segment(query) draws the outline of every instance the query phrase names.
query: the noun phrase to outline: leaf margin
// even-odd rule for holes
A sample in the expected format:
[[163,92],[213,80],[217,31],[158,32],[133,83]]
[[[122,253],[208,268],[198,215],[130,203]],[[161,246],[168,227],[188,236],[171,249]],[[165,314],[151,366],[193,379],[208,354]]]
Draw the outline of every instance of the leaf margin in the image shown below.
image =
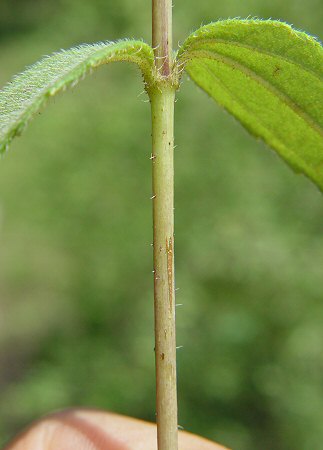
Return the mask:
[[[189,35],[180,48],[177,55],[177,64],[179,65],[181,74],[185,70],[193,81],[215,101],[232,115],[252,134],[257,137],[261,137],[264,142],[277,152],[280,157],[297,172],[301,172],[307,175],[323,192],[323,141],[320,156],[322,156],[322,165],[321,160],[318,167],[314,169],[308,166],[297,156],[294,161],[285,156],[290,152],[286,146],[287,152],[282,151],[282,146],[278,147],[273,145],[263,135],[255,133],[255,127],[251,127],[228,107],[216,98],[192,76],[188,67],[190,63],[196,58],[207,59],[207,55],[203,55],[203,48],[199,56],[197,54],[199,45],[208,39],[212,33],[217,34],[214,29],[231,25],[273,25],[298,38],[306,44],[310,44],[317,54],[322,57],[320,61],[317,59],[314,72],[313,69],[313,54],[308,55],[304,69],[303,61],[299,66],[304,70],[309,70],[313,75],[319,79],[323,86],[323,67],[322,63],[323,57],[323,47],[318,39],[302,31],[298,31],[290,25],[284,22],[275,20],[249,19],[227,19],[211,23],[203,26]],[[228,41],[233,45],[239,46],[240,44],[234,39],[231,41],[218,39],[216,43],[227,43]],[[323,137],[323,127],[321,121],[317,132]],[[277,55],[267,52],[269,56],[275,57]],[[248,48],[247,44],[240,47]],[[293,54],[293,48],[288,49]],[[254,50],[253,46],[248,49]],[[260,52],[267,53],[261,49]],[[219,57],[224,57],[221,53]],[[302,110],[306,115],[308,113]]]
[[[101,65],[111,62],[122,61],[136,63],[141,71],[146,89],[156,81],[153,52],[152,48],[142,40],[135,40],[125,39],[113,42],[108,41],[91,44],[82,44],[78,46],[56,52],[44,57],[13,77],[0,91],[0,116],[2,120],[0,124],[0,154],[6,152],[14,137],[20,135],[37,112],[44,107],[50,98],[68,88],[73,87],[89,73]],[[45,68],[44,73],[50,64],[67,56],[72,59],[73,55],[80,58],[75,65],[63,72],[49,83],[30,92],[28,104],[28,89],[33,88],[40,70]],[[84,60],[81,56],[84,51]],[[26,91],[25,98],[22,92]],[[55,75],[54,69],[51,75]]]

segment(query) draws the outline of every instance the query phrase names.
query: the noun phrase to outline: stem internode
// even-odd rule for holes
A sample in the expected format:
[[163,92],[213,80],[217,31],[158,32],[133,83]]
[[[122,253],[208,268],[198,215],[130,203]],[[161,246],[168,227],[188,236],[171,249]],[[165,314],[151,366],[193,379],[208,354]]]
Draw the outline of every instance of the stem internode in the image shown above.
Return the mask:
[[153,192],[153,206],[154,290],[155,322],[155,351],[156,373],[156,403],[158,450],[177,450],[177,396],[176,363],[175,314],[174,248],[174,172],[173,155],[174,143],[173,132],[174,110],[175,88],[168,83],[164,82],[150,93],[152,116],[152,140]]
[[152,45],[154,49],[155,61],[157,69],[162,77],[166,78],[170,76],[172,68],[172,0],[152,0]]

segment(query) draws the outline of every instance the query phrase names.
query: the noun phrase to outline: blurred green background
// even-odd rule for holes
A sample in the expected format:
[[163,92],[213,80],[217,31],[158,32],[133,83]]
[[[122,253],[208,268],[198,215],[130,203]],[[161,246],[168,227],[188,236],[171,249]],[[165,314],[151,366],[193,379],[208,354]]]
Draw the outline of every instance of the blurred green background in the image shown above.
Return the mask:
[[[139,72],[134,66],[120,63],[102,68],[67,94],[57,97],[12,146],[11,152],[0,161],[0,446],[32,420],[49,411],[75,405],[93,406],[154,421],[154,378],[151,226],[150,115]],[[176,105],[176,257],[178,302],[183,304],[177,311],[178,357],[179,398],[179,422],[184,428],[239,450],[311,450],[323,448],[323,303],[322,299],[323,213],[322,194],[302,176],[295,176],[263,143],[250,137],[242,127],[185,78]],[[2,0],[0,6],[0,85],[44,54],[81,43],[140,36],[150,43],[150,1],[138,0]],[[322,38],[323,8],[321,0],[254,0],[236,1],[187,0],[174,2],[174,43],[181,42],[195,28],[218,18],[256,16],[266,18],[279,18]]]

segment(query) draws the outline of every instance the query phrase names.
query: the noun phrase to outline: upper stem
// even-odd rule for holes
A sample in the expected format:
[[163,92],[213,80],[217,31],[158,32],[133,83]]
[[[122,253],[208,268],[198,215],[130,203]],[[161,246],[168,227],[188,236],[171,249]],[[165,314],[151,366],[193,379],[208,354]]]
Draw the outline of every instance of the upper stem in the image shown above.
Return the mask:
[[172,65],[172,0],[152,0],[152,45],[154,49],[155,61],[156,66],[159,72],[163,77],[167,78],[171,75]]

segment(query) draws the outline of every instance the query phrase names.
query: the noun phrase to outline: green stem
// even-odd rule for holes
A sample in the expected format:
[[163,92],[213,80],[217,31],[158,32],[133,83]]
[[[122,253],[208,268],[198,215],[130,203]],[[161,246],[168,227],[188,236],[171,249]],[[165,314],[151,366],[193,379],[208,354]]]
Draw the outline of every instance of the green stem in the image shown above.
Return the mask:
[[174,167],[173,160],[174,138],[173,130],[174,112],[175,88],[168,81],[161,81],[150,93],[152,116],[152,156],[153,178],[153,206],[154,290],[155,322],[155,351],[156,373],[156,405],[158,450],[177,450],[178,446],[177,439],[177,398],[176,363],[175,312],[174,261]]
[[170,76],[172,67],[172,0],[152,0],[152,45],[154,49],[155,59],[155,63],[158,71],[161,76],[166,78]]
[[157,74],[156,84],[149,91],[152,116],[152,157],[153,179],[153,223],[154,277],[155,340],[156,386],[156,411],[158,450],[178,450],[177,399],[176,358],[175,315],[174,246],[174,165],[173,160],[174,138],[174,105],[176,88],[173,83],[172,56],[172,0],[152,0],[152,42],[154,51]]

